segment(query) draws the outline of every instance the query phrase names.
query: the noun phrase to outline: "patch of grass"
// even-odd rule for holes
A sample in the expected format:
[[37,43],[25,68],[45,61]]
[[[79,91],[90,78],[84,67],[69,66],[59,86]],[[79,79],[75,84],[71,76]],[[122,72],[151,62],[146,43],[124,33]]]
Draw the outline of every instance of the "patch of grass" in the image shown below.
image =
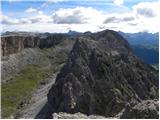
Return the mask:
[[17,75],[10,81],[6,83],[3,83],[2,86],[1,93],[2,97],[1,101],[2,113],[2,118],[9,118],[15,114],[16,110],[24,100],[24,98],[26,102],[26,100],[30,100],[32,92],[38,87],[41,81],[48,77],[51,73],[50,71],[45,69],[39,68],[35,66],[30,66],[28,67],[22,71]]

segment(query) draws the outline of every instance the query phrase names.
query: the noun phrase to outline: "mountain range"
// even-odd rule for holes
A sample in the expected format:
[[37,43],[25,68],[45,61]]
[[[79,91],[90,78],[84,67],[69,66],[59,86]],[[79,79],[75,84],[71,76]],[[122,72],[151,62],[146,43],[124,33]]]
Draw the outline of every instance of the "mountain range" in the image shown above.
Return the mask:
[[[56,118],[55,115],[67,116],[75,116],[79,114],[84,117],[93,115],[98,116],[102,116],[106,118],[159,118],[159,112],[158,102],[159,94],[159,77],[158,70],[153,67],[134,54],[134,52],[131,46],[127,40],[117,32],[110,30],[105,30],[95,33],[87,32],[83,33],[79,33],[71,31],[67,34],[35,33],[9,33],[5,34],[1,37],[2,53],[2,118],[9,118],[12,116],[15,118],[29,118],[33,115],[34,118]],[[38,86],[44,88],[39,90],[38,98],[37,101],[31,102],[29,98],[35,96],[33,90],[36,90]],[[57,76],[48,80],[49,77],[55,75]],[[15,89],[22,85],[21,90]],[[34,81],[39,81],[41,82],[31,83]],[[41,98],[46,97],[46,100]],[[51,84],[48,83],[52,80]],[[35,112],[30,112],[31,110]]]

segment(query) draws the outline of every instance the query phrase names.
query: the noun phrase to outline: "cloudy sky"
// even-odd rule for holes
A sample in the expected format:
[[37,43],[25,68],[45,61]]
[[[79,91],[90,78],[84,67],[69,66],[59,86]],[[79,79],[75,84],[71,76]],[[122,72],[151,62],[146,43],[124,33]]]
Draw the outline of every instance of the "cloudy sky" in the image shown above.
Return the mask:
[[160,21],[160,0],[2,0],[1,5],[0,20],[2,27],[2,32],[7,31],[18,31],[41,32],[60,32],[62,33],[70,31],[68,30],[73,30],[81,32],[90,31],[94,32],[106,29],[111,29],[113,30],[126,32],[130,33],[141,32],[145,31],[154,33],[160,31],[159,21]]

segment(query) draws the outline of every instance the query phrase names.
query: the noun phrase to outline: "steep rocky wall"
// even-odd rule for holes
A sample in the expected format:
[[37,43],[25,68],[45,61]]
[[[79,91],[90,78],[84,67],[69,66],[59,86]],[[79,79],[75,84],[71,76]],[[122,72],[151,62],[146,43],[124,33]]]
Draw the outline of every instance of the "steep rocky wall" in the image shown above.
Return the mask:
[[[5,52],[5,56],[2,56],[1,66],[2,76],[1,74],[2,80],[2,82],[7,82],[5,81],[11,80],[12,77],[22,70],[26,68],[24,67],[31,65],[35,65],[41,67],[50,67],[54,69],[60,69],[56,67],[60,64],[64,64],[63,63],[67,57],[67,56],[72,48],[73,44],[74,44],[75,40],[70,39],[66,39],[62,41],[61,42],[61,38],[58,42],[58,38],[56,38],[55,42],[51,44],[51,41],[49,47],[48,44],[44,44],[40,46],[40,44],[38,43],[33,43],[37,39],[32,39],[28,37],[26,41],[32,41],[29,43],[22,44],[25,42],[21,42],[24,40],[20,39],[19,42],[21,43],[21,47],[19,44],[19,46],[15,44],[14,43],[15,50],[16,51],[12,51],[13,47],[12,49],[11,45],[6,47],[7,49],[4,51],[8,53],[6,54]],[[35,45],[38,45],[39,44],[40,48]],[[44,39],[43,41],[48,41],[46,40]],[[52,41],[50,38],[49,40]],[[18,41],[18,39],[15,40]],[[59,41],[61,43],[58,43]],[[8,48],[11,48],[11,51],[10,49]],[[25,46],[28,45],[27,47]],[[53,45],[54,47],[51,46]],[[11,54],[14,53],[16,54]],[[13,41],[12,39],[11,41]],[[7,45],[9,45],[8,43]],[[19,47],[21,48],[18,48]],[[41,49],[42,48],[44,49]]]
[[120,36],[116,33],[111,31],[103,31],[94,36],[88,37],[80,37],[74,45],[74,46],[70,53],[68,60],[57,76],[55,83],[50,90],[48,96],[48,102],[52,108],[52,112],[61,112],[74,113],[79,112],[84,113],[88,115],[95,114],[102,115],[108,117],[112,117],[119,113],[124,107],[128,104],[132,106],[138,103],[143,100],[149,99],[153,99],[158,98],[158,72],[153,69],[145,64],[141,61],[131,52],[127,42]]
[[25,48],[33,48],[37,47],[42,48],[46,48],[51,47],[60,43],[64,39],[65,35],[60,34],[56,34],[52,35],[53,34],[45,36],[41,35],[36,36],[26,35],[22,36],[18,35],[13,35],[3,36],[2,35],[1,40],[2,56],[5,56],[11,54],[16,53],[24,49]]

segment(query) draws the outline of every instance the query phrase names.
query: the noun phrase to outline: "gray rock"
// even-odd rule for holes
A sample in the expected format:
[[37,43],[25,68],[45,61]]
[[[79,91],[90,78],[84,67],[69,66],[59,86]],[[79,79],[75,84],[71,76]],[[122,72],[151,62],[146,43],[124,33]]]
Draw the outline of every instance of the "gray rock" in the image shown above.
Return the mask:
[[[132,106],[136,104],[142,100],[158,98],[158,72],[142,62],[138,58],[133,55],[127,42],[120,36],[116,32],[107,30],[99,33],[96,33],[90,36],[79,37],[74,45],[72,50],[70,53],[68,60],[58,75],[54,84],[49,92],[48,97],[48,102],[50,103],[53,112],[60,112],[75,113],[79,112],[84,113],[88,115],[95,114],[102,115],[108,117],[112,117],[116,115],[125,108],[125,107],[128,102]],[[113,54],[113,51],[118,51],[118,54]]]
[[53,119],[108,119],[106,117],[97,115],[92,115],[88,116],[79,112],[77,113],[71,114],[63,112],[58,112],[60,113],[53,113],[52,116],[53,114]]
[[125,110],[120,118],[125,119],[158,119],[159,117],[159,101],[157,100],[146,100],[144,101],[143,101],[140,103],[130,108]]
[[1,39],[2,51],[2,56],[5,56],[10,54],[17,53],[21,51],[26,48],[37,48],[35,47],[42,48],[47,48],[52,47],[62,42],[66,36],[63,34],[33,34],[33,35],[29,33],[23,34],[18,33],[16,34],[11,34],[13,33],[6,35],[2,35]]
[[[39,67],[46,68],[54,67],[54,69],[58,69],[60,68],[56,68],[56,65],[64,63],[67,56],[71,50],[74,43],[74,40],[67,39],[65,40],[57,45],[56,45],[53,47],[45,48],[41,49],[36,47],[32,48],[25,48],[21,50],[11,54],[10,52],[10,54],[6,56],[2,56],[1,68],[2,74],[2,82],[6,82],[10,80],[17,74],[22,70],[26,68],[27,66],[34,65]],[[17,39],[21,41],[24,39]],[[9,48],[6,48],[6,52],[8,49]],[[6,37],[5,39],[10,39]],[[9,46],[8,44],[7,46]],[[12,52],[14,52],[13,50]]]

